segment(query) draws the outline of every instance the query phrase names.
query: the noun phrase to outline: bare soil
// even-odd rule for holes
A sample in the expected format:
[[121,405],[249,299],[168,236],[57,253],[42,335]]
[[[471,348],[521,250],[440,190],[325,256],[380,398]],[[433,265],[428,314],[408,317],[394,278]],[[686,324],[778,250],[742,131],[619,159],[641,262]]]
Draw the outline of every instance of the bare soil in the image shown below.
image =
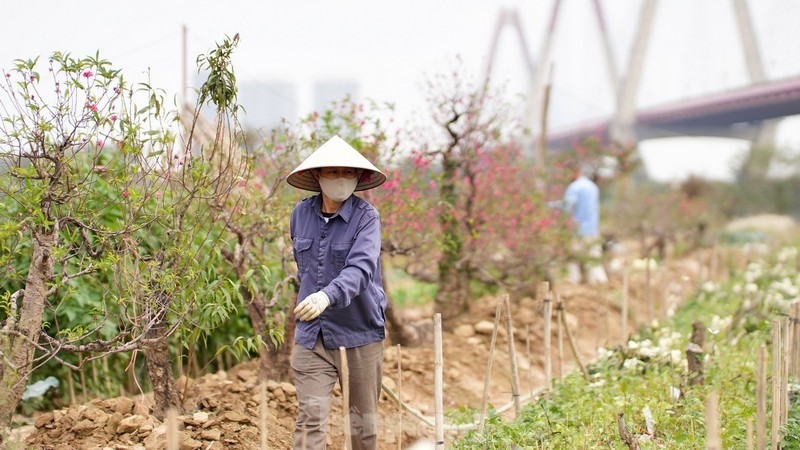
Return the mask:
[[[151,395],[146,395],[92,400],[87,403],[18,419],[27,425],[16,429],[17,439],[24,439],[24,449],[166,449],[168,424],[150,415]],[[180,449],[216,449],[249,450],[260,448],[259,415],[260,395],[255,362],[245,362],[226,372],[210,374],[194,380],[180,379],[180,386],[186,389],[185,413],[178,418]],[[470,313],[445,325],[443,336],[443,396],[446,415],[463,410],[479,411],[481,406],[496,306],[503,302],[503,295],[484,297],[473,303]],[[586,364],[594,358],[599,347],[612,346],[624,341],[621,313],[623,276],[621,272],[611,270],[608,284],[594,286],[560,283],[552,287],[566,306],[566,322],[576,342],[581,361]],[[649,296],[646,289],[647,273],[642,267],[629,269],[628,334],[634,333],[638,324],[664,316],[669,309],[690,295],[699,282],[722,271],[706,252],[666,261],[650,274],[652,288]],[[395,392],[401,391],[403,401],[433,422],[434,410],[434,347],[431,333],[429,340],[419,348],[401,348],[386,342],[383,383]],[[521,397],[545,384],[543,340],[543,303],[541,299],[511,298],[511,314]],[[400,438],[404,449],[421,440],[433,441],[435,433],[433,428],[408,411],[401,413],[396,401],[384,393],[380,400],[380,449],[397,449]],[[267,384],[269,418],[267,431],[270,449],[290,449],[297,408],[295,389],[291,384],[271,381]],[[496,409],[512,402],[512,375],[508,336],[502,319],[495,347],[488,393],[488,403]],[[577,369],[564,329],[561,343],[555,319],[551,329],[552,377]],[[337,387],[330,422],[329,445],[333,448],[343,448],[340,392]],[[406,321],[432,327],[433,312],[429,307],[401,311]],[[508,408],[504,416],[513,420],[514,408]],[[398,358],[402,369],[402,385],[398,373]],[[448,441],[457,435],[448,431]],[[559,358],[559,348],[563,348],[563,360]]]

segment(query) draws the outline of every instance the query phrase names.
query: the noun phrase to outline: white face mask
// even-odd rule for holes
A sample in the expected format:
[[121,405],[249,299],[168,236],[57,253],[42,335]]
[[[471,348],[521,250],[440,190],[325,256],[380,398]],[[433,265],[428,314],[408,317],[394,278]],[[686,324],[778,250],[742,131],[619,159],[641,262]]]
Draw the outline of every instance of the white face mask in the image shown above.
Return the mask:
[[322,192],[329,198],[337,202],[344,202],[354,191],[358,181],[358,178],[349,179],[345,178],[327,179],[329,178],[319,177],[319,182]]

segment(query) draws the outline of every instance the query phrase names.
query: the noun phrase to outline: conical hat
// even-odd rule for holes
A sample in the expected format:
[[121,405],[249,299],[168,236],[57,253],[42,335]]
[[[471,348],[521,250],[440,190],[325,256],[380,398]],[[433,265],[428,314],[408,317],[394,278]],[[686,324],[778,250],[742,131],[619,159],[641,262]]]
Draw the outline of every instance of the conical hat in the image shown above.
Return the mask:
[[355,190],[358,191],[370,189],[378,186],[386,181],[386,176],[361,154],[337,135],[333,137],[307,157],[301,164],[290,173],[286,180],[291,185],[301,189],[318,192],[321,190],[319,184],[310,171],[312,169],[317,169],[325,167],[349,167],[366,170],[358,181]]

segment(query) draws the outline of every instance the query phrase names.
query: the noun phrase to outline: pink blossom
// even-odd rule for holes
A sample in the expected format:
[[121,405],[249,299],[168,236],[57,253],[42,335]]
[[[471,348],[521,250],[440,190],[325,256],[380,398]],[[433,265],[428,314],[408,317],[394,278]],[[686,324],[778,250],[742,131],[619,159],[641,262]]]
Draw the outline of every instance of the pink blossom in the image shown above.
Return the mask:
[[121,195],[125,198],[129,198],[129,194],[130,195],[128,191],[126,190],[124,190]]
[[399,185],[399,180],[395,179],[387,182],[384,184],[385,189],[389,189],[389,190],[393,189]]
[[88,78],[94,75],[94,74],[91,70],[87,70],[83,72],[83,76],[86,78]]
[[87,108],[91,109],[93,112],[97,112],[98,111],[98,107],[97,107],[96,103],[92,102],[92,103],[87,104]]
[[118,95],[119,95],[121,91],[120,87],[115,87],[114,89],[114,93]]
[[113,114],[108,118],[113,122],[115,122],[118,118],[119,117],[115,114]]
[[102,148],[104,145],[104,141],[102,139],[98,139],[96,143],[97,147]]

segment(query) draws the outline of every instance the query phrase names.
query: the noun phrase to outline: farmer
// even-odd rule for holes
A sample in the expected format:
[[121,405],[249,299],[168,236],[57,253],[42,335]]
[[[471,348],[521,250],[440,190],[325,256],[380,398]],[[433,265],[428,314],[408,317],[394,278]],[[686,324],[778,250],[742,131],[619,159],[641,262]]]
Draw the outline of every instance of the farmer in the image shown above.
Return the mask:
[[[291,215],[290,230],[299,282],[298,303],[294,311],[296,319],[295,342],[291,363],[295,378],[299,408],[294,434],[294,449],[326,449],[326,431],[333,389],[338,378],[340,384],[349,383],[352,449],[377,449],[377,406],[381,387],[386,298],[382,286],[380,262],[381,230],[379,213],[370,203],[352,193],[380,186],[387,177],[356,150],[338,136],[334,136],[303,161],[287,178],[287,182],[296,188],[320,193],[298,201]],[[339,347],[346,348],[349,380],[341,380],[342,363]]]
[[583,280],[591,284],[606,283],[608,279],[600,260],[602,256],[599,228],[599,189],[596,183],[586,176],[592,170],[587,166],[582,166],[574,161],[569,167],[571,171],[571,182],[567,187],[564,194],[563,204],[566,210],[571,214],[576,226],[576,238],[573,242],[573,259],[567,263],[568,278],[571,282],[579,283]]

